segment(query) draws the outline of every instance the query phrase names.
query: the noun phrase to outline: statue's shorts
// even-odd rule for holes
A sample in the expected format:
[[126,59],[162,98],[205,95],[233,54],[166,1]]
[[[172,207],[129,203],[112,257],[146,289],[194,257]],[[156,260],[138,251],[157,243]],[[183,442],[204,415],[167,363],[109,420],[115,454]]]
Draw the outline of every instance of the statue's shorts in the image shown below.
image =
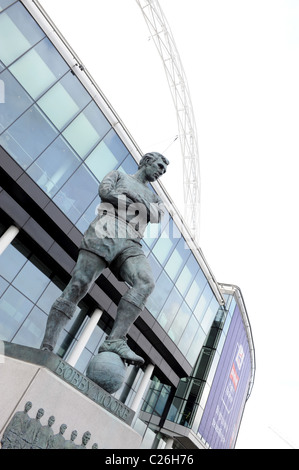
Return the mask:
[[126,224],[119,220],[111,217],[107,217],[103,218],[98,216],[90,225],[85,233],[80,246],[80,250],[85,250],[93,253],[105,260],[108,266],[118,280],[123,280],[120,274],[120,268],[127,259],[133,257],[141,257],[140,262],[144,262],[148,267],[148,261],[143,251],[139,234]]

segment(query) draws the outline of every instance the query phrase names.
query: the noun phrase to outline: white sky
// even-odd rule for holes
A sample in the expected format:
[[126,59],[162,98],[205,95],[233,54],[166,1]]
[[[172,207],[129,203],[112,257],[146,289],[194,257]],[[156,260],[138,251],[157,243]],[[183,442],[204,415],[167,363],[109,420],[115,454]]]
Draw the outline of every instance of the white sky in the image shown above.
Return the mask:
[[[189,84],[198,132],[201,180],[201,216],[199,244],[218,282],[237,284],[241,288],[251,323],[256,352],[257,367],[255,385],[246,407],[236,448],[299,448],[298,411],[299,384],[298,369],[298,304],[296,296],[298,291],[299,238],[297,164],[299,153],[298,129],[299,125],[299,0],[159,0],[171,28]],[[155,150],[164,153],[172,162],[162,182],[182,212],[182,164],[177,141],[165,151],[177,134],[176,116],[163,67],[136,0],[59,0],[39,0],[87,68],[144,152]]]

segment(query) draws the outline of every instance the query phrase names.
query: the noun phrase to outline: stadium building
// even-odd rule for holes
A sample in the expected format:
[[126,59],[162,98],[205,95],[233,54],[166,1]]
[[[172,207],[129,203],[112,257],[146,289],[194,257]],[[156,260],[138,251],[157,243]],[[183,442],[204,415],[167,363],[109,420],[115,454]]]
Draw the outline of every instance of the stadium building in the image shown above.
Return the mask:
[[[0,0],[0,237],[0,339],[5,342],[36,348],[40,347],[50,307],[67,284],[75,265],[82,236],[94,217],[99,200],[98,187],[101,180],[109,171],[116,169],[130,174],[136,171],[142,152],[106,98],[40,6],[37,1]],[[162,185],[158,182],[151,187],[164,201],[167,212],[160,226],[149,226],[143,241],[143,248],[152,267],[156,286],[142,313],[129,332],[128,345],[146,360],[143,367],[128,366],[125,383],[114,397],[136,413],[130,427],[141,437],[140,448],[214,449],[234,448],[246,403],[254,382],[255,358],[252,334],[242,293],[238,287],[217,282],[199,247],[190,237],[188,230]],[[106,269],[80,303],[75,316],[61,335],[55,353],[82,374],[101,343],[111,329],[119,300],[128,287]],[[3,433],[6,416],[0,424]]]

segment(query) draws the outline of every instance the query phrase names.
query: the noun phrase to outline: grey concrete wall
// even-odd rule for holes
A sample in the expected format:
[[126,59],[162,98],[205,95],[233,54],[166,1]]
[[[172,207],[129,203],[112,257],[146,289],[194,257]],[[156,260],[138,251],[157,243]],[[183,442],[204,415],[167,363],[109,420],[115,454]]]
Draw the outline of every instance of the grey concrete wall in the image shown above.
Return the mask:
[[75,444],[81,444],[81,436],[88,430],[92,436],[86,448],[91,448],[93,444],[97,443],[99,449],[136,449],[140,448],[142,438],[136,431],[85,396],[46,368],[6,356],[2,356],[0,363],[0,390],[1,396],[0,419],[0,438],[11,418],[16,411],[23,411],[26,402],[31,401],[33,405],[28,414],[31,418],[35,418],[38,409],[43,408],[45,412],[40,424],[47,425],[48,419],[51,415],[55,415],[55,422],[52,427],[54,434],[58,433],[61,424],[66,424],[67,428],[64,435],[66,439],[70,439],[71,432],[76,429],[78,434]]

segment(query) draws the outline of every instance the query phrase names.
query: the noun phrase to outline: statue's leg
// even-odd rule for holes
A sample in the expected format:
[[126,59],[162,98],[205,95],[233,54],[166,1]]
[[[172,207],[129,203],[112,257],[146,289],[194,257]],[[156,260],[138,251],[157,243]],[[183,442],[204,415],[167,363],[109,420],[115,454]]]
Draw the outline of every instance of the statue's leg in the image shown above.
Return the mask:
[[128,258],[122,266],[121,274],[122,278],[132,286],[121,299],[118,306],[116,318],[111,332],[99,349],[99,352],[106,351],[114,352],[118,354],[129,363],[140,364],[144,363],[144,359],[135,354],[128,346],[126,342],[126,336],[130,328],[142,311],[147,298],[152,292],[154,288],[154,281],[152,277],[150,266],[146,258],[142,257],[134,257]]
[[59,335],[68,322],[73,316],[78,303],[86,294],[93,283],[105,268],[106,266],[106,262],[95,254],[82,250],[81,249],[71,280],[59,298],[55,300],[50,310],[47,322],[45,334],[41,345],[41,349],[53,351],[57,342]]

